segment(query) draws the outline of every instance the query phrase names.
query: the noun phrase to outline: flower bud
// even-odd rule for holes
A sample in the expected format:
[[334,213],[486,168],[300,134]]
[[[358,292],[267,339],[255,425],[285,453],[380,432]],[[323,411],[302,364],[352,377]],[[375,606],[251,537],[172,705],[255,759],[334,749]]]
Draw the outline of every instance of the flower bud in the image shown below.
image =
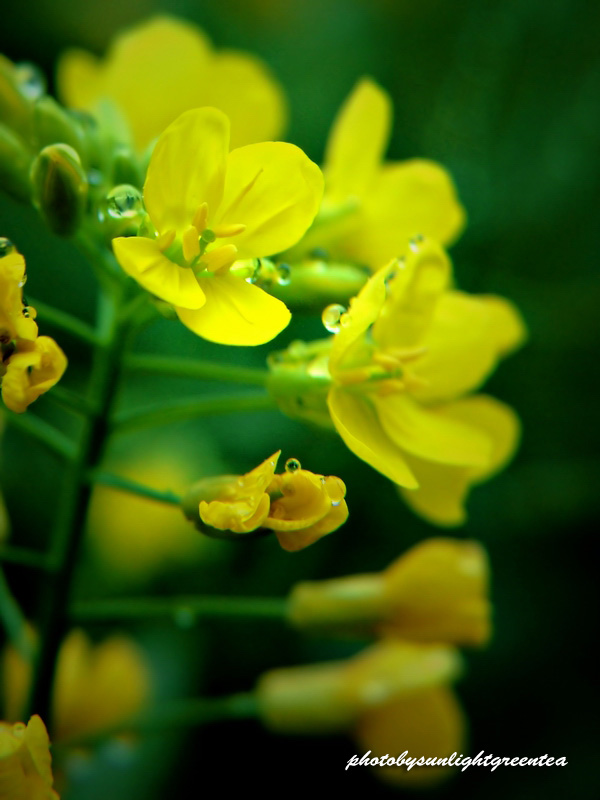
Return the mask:
[[395,636],[414,641],[441,642],[469,645],[482,645],[489,639],[491,607],[488,598],[489,569],[485,551],[477,543],[434,538],[415,546],[381,573],[357,575],[327,581],[299,583],[292,591],[289,603],[289,618],[294,625],[303,629],[348,630]]
[[32,115],[32,102],[22,90],[20,85],[17,67],[8,59],[0,54],[0,122],[12,129],[28,141],[31,133]]
[[66,111],[52,98],[48,96],[42,96],[35,103],[33,109],[33,136],[36,149],[41,149],[48,145],[60,143],[70,146],[82,157],[86,150],[83,130],[77,119]]
[[358,293],[370,275],[366,270],[359,266],[316,259],[291,264],[288,268],[288,273],[284,281],[276,281],[268,291],[281,300],[293,310],[305,309],[309,310],[320,309],[333,302],[346,302]]
[[19,135],[0,122],[0,187],[17,200],[25,201],[29,200],[31,193],[31,186],[29,176],[30,165],[32,160],[32,155]]
[[53,144],[44,148],[35,159],[31,169],[34,201],[51,230],[58,235],[67,236],[75,232],[81,221],[86,205],[88,189],[88,182],[78,154],[73,148],[65,144]]

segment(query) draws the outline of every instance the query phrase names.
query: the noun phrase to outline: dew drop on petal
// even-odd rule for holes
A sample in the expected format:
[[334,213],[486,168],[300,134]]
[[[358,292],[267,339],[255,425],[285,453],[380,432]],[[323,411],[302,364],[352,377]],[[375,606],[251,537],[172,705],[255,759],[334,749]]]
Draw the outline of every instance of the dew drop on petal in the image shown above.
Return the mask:
[[331,304],[324,309],[321,319],[324,326],[329,333],[338,333],[342,325],[341,320],[342,315],[346,313],[346,308],[339,304]]
[[299,460],[295,458],[289,458],[285,464],[285,470],[289,473],[293,473],[301,469],[301,464]]
[[9,239],[4,237],[0,237],[0,258],[11,254],[16,251],[15,245]]

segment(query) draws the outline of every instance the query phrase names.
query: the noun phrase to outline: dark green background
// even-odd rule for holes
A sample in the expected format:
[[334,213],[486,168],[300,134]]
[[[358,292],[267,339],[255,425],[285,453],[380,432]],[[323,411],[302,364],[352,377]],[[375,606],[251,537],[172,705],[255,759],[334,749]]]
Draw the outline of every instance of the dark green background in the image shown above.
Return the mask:
[[[593,658],[596,563],[593,552],[598,495],[597,353],[600,280],[598,269],[598,177],[600,64],[598,5],[580,0],[445,1],[319,0],[193,3],[180,0],[167,9],[201,24],[217,44],[254,50],[269,62],[287,89],[291,107],[289,138],[319,161],[332,116],[359,76],[369,73],[391,92],[396,108],[391,158],[422,156],[439,160],[452,171],[469,214],[469,227],[452,252],[461,288],[507,295],[522,309],[531,333],[527,347],[501,367],[486,389],[516,407],[525,425],[521,453],[507,472],[473,492],[469,523],[455,534],[480,539],[489,549],[493,567],[496,635],[488,650],[468,656],[469,671],[459,688],[471,721],[471,754],[566,756],[568,768],[472,769],[430,796],[469,798],[596,798],[597,709],[592,688],[598,664]],[[217,451],[228,471],[243,471],[279,447],[316,471],[341,475],[347,483],[351,520],[342,530],[302,553],[288,556],[270,540],[222,547],[219,570],[210,567],[166,573],[145,591],[282,595],[297,580],[381,569],[412,543],[438,532],[403,508],[389,483],[349,455],[338,440],[273,414],[174,427],[152,442],[132,438],[121,447],[162,446],[174,435],[202,471],[208,453]],[[356,746],[345,739],[276,739],[251,722],[191,732],[179,742],[149,741],[135,775],[128,780],[118,752],[102,753],[109,770],[90,784],[81,768],[69,798],[202,796],[207,792],[258,791],[269,798],[289,791],[389,795],[364,769],[342,770]],[[215,622],[184,631],[139,628],[171,693],[221,693],[249,689],[260,671],[274,666],[329,658],[352,652],[353,645],[299,637],[275,623]],[[4,5],[1,48],[11,59],[36,61],[50,75],[60,49],[73,44],[101,53],[115,30],[167,5],[131,0],[117,4],[34,1]],[[93,308],[93,282],[69,245],[44,234],[35,213],[1,201],[2,231],[26,253],[33,293],[86,316]],[[269,351],[299,336],[323,336],[320,323],[298,319],[274,344],[248,352],[206,345],[175,324],[162,322],[145,335],[139,347],[259,365]],[[18,487],[36,485],[35,531],[43,541],[45,498],[53,493],[52,465],[22,448],[3,463],[16,536],[24,536],[24,511],[31,500]],[[130,390],[141,400],[177,391],[213,391],[194,382],[146,382]],[[71,360],[70,386],[76,383],[85,353],[64,341]],[[92,572],[79,591],[111,593]],[[28,579],[18,567],[9,574],[16,592]],[[50,414],[51,403],[41,400],[37,413]],[[181,667],[185,655],[193,657],[194,669]]]

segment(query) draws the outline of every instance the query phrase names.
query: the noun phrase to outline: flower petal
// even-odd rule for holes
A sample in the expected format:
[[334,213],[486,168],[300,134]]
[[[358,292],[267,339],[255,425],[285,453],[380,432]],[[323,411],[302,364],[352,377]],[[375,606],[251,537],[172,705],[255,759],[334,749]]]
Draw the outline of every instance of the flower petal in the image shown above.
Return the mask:
[[323,190],[323,179],[320,169],[295,145],[279,142],[263,142],[236,149],[229,154],[222,202],[215,220],[211,224],[221,226],[244,224],[247,230],[229,239],[220,239],[218,243],[232,243],[239,249],[238,259],[244,259],[272,255],[284,250],[296,243],[311,224],[318,210]]
[[206,303],[200,310],[193,310],[177,307],[176,311],[181,321],[196,334],[216,343],[235,345],[258,345],[270,341],[286,327],[292,316],[284,304],[257,287],[234,275],[226,274],[207,278],[200,278],[200,284],[206,296]]
[[328,140],[325,159],[325,171],[328,199],[342,201],[348,197],[361,195],[374,175],[384,155],[390,132],[392,112],[392,105],[389,96],[378,85],[368,78],[363,78],[357,84],[337,115]]
[[393,394],[382,397],[374,396],[373,400],[381,426],[397,447],[425,460],[458,466],[468,466],[485,467],[489,464],[492,452],[492,442],[486,434],[476,427],[448,413],[447,405],[436,409],[423,407],[408,396],[401,394]]
[[523,341],[525,334],[525,328],[520,316],[512,304],[500,297],[472,296],[456,291],[444,293],[437,304],[431,326],[420,343],[426,351],[416,364],[415,373],[426,382],[414,390],[414,396],[427,402],[448,400],[478,388],[495,368],[498,361],[503,355]]
[[414,511],[435,524],[446,526],[462,525],[466,519],[465,502],[471,486],[487,479],[504,467],[513,454],[518,444],[521,424],[513,410],[499,401],[486,395],[476,395],[445,406],[446,413],[458,420],[465,421],[485,432],[492,443],[492,452],[487,466],[482,469],[450,466],[428,462],[412,457],[407,458],[419,482],[419,488],[414,491],[401,490],[403,498]]
[[197,309],[203,306],[206,301],[204,293],[191,269],[183,268],[171,261],[161,252],[156,241],[145,237],[118,237],[113,240],[113,249],[118,262],[124,270],[148,291],[167,302],[185,308]]
[[57,85],[60,98],[66,106],[77,109],[86,109],[90,110],[94,107],[100,93],[102,76],[101,65],[98,58],[86,51],[74,48],[67,50],[61,54],[57,67]]
[[215,107],[194,108],[182,114],[160,136],[151,157],[144,187],[144,201],[150,218],[160,234],[172,229],[180,233],[189,227],[201,204],[206,201],[209,211],[209,223],[213,222],[210,215],[214,214],[221,201],[229,142],[229,119]]
[[407,488],[416,488],[418,484],[406,462],[402,453],[388,437],[382,428],[374,410],[366,399],[352,394],[334,386],[329,393],[328,404],[333,423],[346,445],[361,459],[394,482]]

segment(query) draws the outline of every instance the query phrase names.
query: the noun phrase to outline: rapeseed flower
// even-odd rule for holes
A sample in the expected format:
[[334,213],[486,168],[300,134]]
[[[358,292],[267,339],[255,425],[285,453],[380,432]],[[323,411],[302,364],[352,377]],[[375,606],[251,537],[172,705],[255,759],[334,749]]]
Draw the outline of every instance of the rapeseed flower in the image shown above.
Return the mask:
[[104,61],[83,50],[73,49],[65,52],[58,63],[57,80],[59,93],[67,107],[89,111],[99,116],[109,115],[113,125],[118,114],[126,136],[128,128],[137,150],[142,150],[183,112],[201,106],[215,106],[225,112],[233,124],[233,147],[275,139],[281,135],[285,124],[286,106],[283,90],[262,61],[255,56],[233,50],[215,50],[207,36],[192,23],[161,14],[116,35]]
[[38,328],[35,322],[36,310],[23,304],[22,289],[25,282],[25,261],[8,240],[4,239],[0,241],[0,344],[1,350],[0,375],[3,402],[11,410],[20,414],[42,394],[54,386],[62,376],[67,366],[66,356],[54,340],[46,336],[38,336]]
[[[465,734],[464,716],[450,685],[461,672],[460,656],[452,648],[436,645],[420,645],[384,639],[345,662],[334,662],[272,670],[260,677],[256,691],[260,719],[274,732],[298,734],[348,733],[360,743],[362,753],[370,750],[373,756],[389,755],[395,758],[407,750],[410,755],[444,758],[463,749]],[[408,771],[403,767],[378,768],[375,775],[402,785],[426,785],[450,776],[451,772],[447,767],[430,767]]]
[[293,251],[295,255],[308,252],[316,247],[325,248],[332,258],[356,261],[375,269],[392,258],[405,254],[410,238],[419,234],[434,238],[446,246],[454,242],[465,226],[465,211],[459,200],[451,177],[441,165],[425,159],[415,159],[399,162],[384,162],[384,156],[391,131],[392,105],[389,95],[369,78],[362,78],[342,107],[334,123],[327,143],[324,168],[325,192],[320,212],[313,227]]
[[348,518],[348,508],[344,499],[346,490],[342,480],[333,476],[325,477],[303,469],[297,459],[288,459],[285,472],[275,475],[280,450],[244,476],[219,476],[202,480],[192,487],[184,501],[184,508],[189,518],[199,520],[201,530],[204,526],[221,531],[229,531],[235,534],[245,534],[258,529],[274,530],[281,547],[289,551],[300,550],[340,527]]
[[46,727],[39,716],[33,715],[26,726],[23,722],[12,724],[0,721],[0,800],[59,800],[58,794],[52,789],[53,779],[51,766],[50,743]]
[[145,206],[157,236],[120,237],[113,240],[114,252],[123,269],[149,291],[174,306],[181,321],[198,335],[215,342],[234,345],[256,345],[269,341],[289,323],[290,314],[285,305],[250,283],[245,264],[237,271],[234,262],[258,258],[284,250],[300,238],[315,216],[322,193],[322,176],[319,169],[299,148],[287,143],[269,142],[248,145],[229,152],[229,119],[215,108],[203,108],[185,112],[160,137],[151,157],[144,189]]
[[325,581],[303,582],[296,585],[289,598],[288,617],[297,628],[345,632],[351,630],[424,642],[441,642],[458,645],[483,645],[490,637],[489,566],[485,550],[475,542],[467,542],[444,538],[433,538],[416,545],[381,572],[353,575]]
[[[316,378],[322,404],[326,401],[331,421],[349,449],[399,486],[405,500],[416,512],[438,525],[458,525],[465,520],[464,502],[470,486],[484,480],[503,467],[516,448],[520,427],[515,413],[503,403],[482,394],[474,394],[499,361],[523,342],[526,329],[517,311],[508,301],[496,296],[473,296],[452,288],[450,262],[440,246],[422,237],[413,241],[405,259],[394,261],[371,277],[347,310],[341,309],[337,331],[330,341],[328,355],[325,346],[315,350],[314,362],[305,364],[304,371]],[[272,389],[277,397],[277,384],[285,385],[287,374],[298,370],[298,346],[287,365],[285,353],[270,359],[274,375]],[[320,401],[307,401],[313,419],[317,416],[312,406]],[[284,407],[290,408],[289,398],[284,398]],[[296,404],[295,414],[303,410]]]

